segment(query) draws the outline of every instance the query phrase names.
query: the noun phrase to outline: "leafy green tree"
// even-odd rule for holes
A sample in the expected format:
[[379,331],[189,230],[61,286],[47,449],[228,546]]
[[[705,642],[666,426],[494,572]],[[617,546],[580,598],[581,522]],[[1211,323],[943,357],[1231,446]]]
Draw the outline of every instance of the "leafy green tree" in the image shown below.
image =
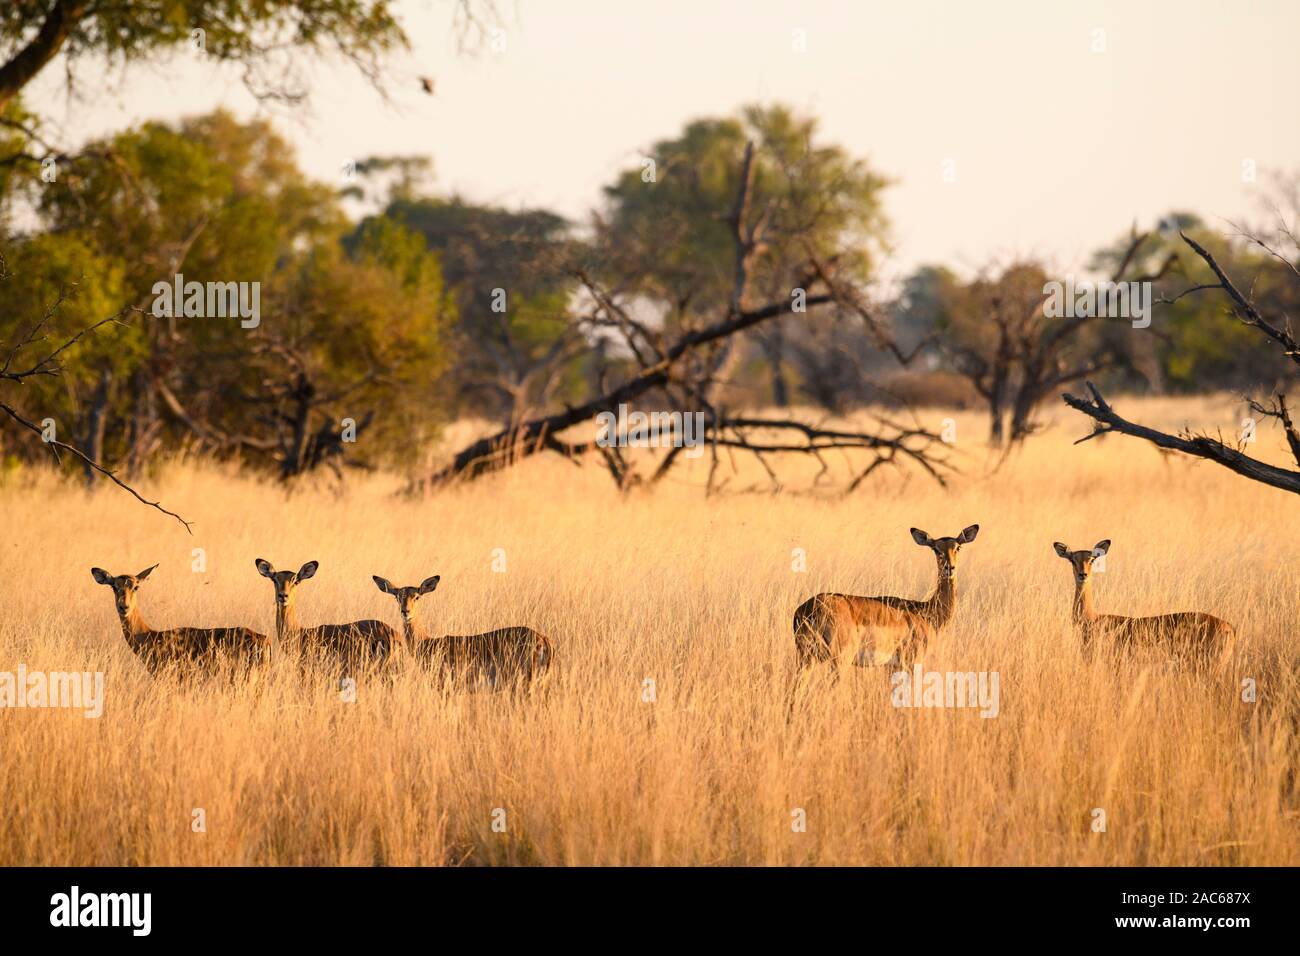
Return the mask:
[[[266,122],[241,123],[220,112],[176,124],[147,123],[101,144],[118,158],[114,166],[91,164],[78,191],[47,190],[38,207],[43,231],[14,245],[10,261],[23,272],[0,313],[5,340],[22,337],[22,316],[31,316],[77,273],[76,296],[56,309],[50,332],[68,333],[108,309],[109,298],[139,308],[121,335],[85,338],[65,356],[77,373],[40,383],[28,395],[49,415],[87,429],[86,416],[109,423],[105,452],[114,461],[141,464],[159,447],[195,446],[273,463],[285,476],[344,460],[344,452],[362,449],[370,460],[404,460],[437,417],[433,397],[445,364],[444,335],[454,316],[437,261],[419,236],[393,223],[374,223],[345,250],[342,240],[349,228],[334,190],[304,178],[287,145]],[[247,328],[238,318],[153,316],[155,283],[172,283],[179,272],[186,282],[257,283],[261,316]],[[351,448],[348,421],[366,438]],[[110,380],[105,394],[86,392],[98,388],[103,374]]]
[[291,70],[292,55],[340,55],[355,64],[367,78],[377,79],[383,55],[408,43],[389,0],[116,0],[11,0],[0,8],[0,113],[57,56],[64,55],[72,78],[77,64],[90,59],[120,64],[153,61],[186,48],[197,49],[218,60],[240,64],[249,87],[258,95],[297,99],[306,94],[302,79]]
[[[733,226],[747,143],[754,145],[748,222],[762,237],[747,265],[746,293],[757,302],[792,296],[791,275],[810,259],[827,264],[842,282],[865,281],[885,245],[887,223],[880,200],[888,180],[838,146],[818,143],[816,119],[779,105],[744,108],[738,117],[700,119],[689,123],[681,135],[655,143],[639,166],[626,170],[605,190],[608,208],[597,224],[601,278],[613,288],[633,288],[657,311],[657,321],[669,329],[689,326],[720,309],[741,307],[735,301],[738,264]],[[784,405],[790,394],[784,378],[787,326],[777,323],[754,333],[772,375],[772,398]]]
[[[1149,272],[1155,263],[1174,255],[1178,264],[1155,282],[1153,296],[1158,301],[1151,330],[1132,337],[1144,360],[1137,364],[1146,382],[1116,381],[1116,385],[1144,384],[1157,391],[1200,392],[1222,389],[1251,390],[1260,386],[1270,387],[1290,371],[1290,364],[1268,342],[1245,325],[1214,296],[1180,295],[1186,288],[1216,281],[1204,259],[1190,252],[1180,236],[1181,231],[1202,237],[1205,249],[1227,270],[1251,275],[1251,291],[1263,308],[1283,315],[1294,305],[1295,287],[1286,265],[1256,248],[1208,232],[1199,216],[1186,212],[1171,212],[1163,217],[1142,250],[1138,268]],[[1112,268],[1124,254],[1126,240],[1120,239],[1098,251],[1091,265],[1100,271]]]
[[[139,275],[178,268],[197,241],[196,270],[265,272],[267,257],[282,241],[254,220],[278,212],[295,213],[300,234],[290,246],[295,255],[336,243],[341,212],[332,202],[312,206],[307,193],[320,188],[287,183],[287,195],[221,182],[233,167],[194,156],[216,179],[210,183],[148,150],[156,147],[176,161],[185,145],[143,132],[138,153],[123,160],[108,144],[92,144],[72,156],[44,136],[39,116],[21,106],[20,94],[57,57],[63,56],[65,87],[74,93],[80,63],[92,61],[101,77],[105,67],[161,60],[187,49],[242,68],[245,84],[255,96],[295,101],[307,95],[301,66],[315,58],[341,56],[378,86],[383,56],[408,41],[387,0],[12,0],[0,7],[0,278],[13,311],[0,314],[0,332],[7,335],[0,385],[32,384],[63,375],[65,400],[78,406],[78,378],[71,361],[96,349],[80,331],[49,353],[40,344],[83,309],[93,310],[104,286],[119,282],[123,293],[133,294]],[[115,360],[101,356],[89,424],[91,455],[65,443],[60,446],[143,501],[132,488],[98,463],[111,405],[126,391],[136,396],[126,443],[136,465],[158,435],[157,397],[205,441],[266,450],[267,440],[219,436],[183,410],[167,385],[167,377],[195,370],[184,366],[186,349],[173,326],[164,336],[156,327],[140,329],[112,350]],[[461,42],[498,18],[490,1],[481,15],[476,0],[454,0]],[[35,240],[18,233],[24,200],[37,205],[48,234]],[[440,290],[417,283],[400,285],[408,296],[434,296],[439,323],[449,307]],[[96,162],[113,168],[121,183],[90,182],[90,201],[83,195],[84,177],[94,178]],[[0,411],[24,428],[37,428],[8,402],[0,401]],[[121,242],[103,244],[105,225],[112,229],[115,215],[122,218]],[[181,225],[191,231],[159,246],[148,242]],[[189,345],[189,354],[224,343],[196,342],[211,336],[197,331]],[[283,281],[280,265],[295,259],[276,256],[270,288]],[[64,201],[43,187],[52,171]],[[85,253],[86,261],[72,269],[64,253]],[[35,350],[43,354],[20,372],[17,364]],[[60,268],[79,274],[76,286],[59,277]],[[411,308],[405,314],[431,322],[427,309]],[[389,267],[371,261],[354,267],[387,272]],[[57,279],[59,290],[54,300],[40,301]],[[152,174],[154,178],[133,178],[133,165]],[[208,139],[207,153],[218,152],[221,143]],[[230,118],[217,115],[211,121],[230,127]],[[21,264],[18,281],[6,263]],[[114,206],[92,207],[95,199],[112,201]],[[131,313],[130,302],[114,316]]]
[[596,241],[585,252],[575,272],[581,286],[570,324],[589,338],[596,373],[581,398],[555,411],[516,420],[460,449],[448,464],[412,487],[483,475],[547,450],[573,458],[596,451],[620,489],[656,484],[672,469],[683,446],[676,443],[647,475],[616,444],[570,440],[565,432],[647,396],[677,411],[697,412],[702,444],[713,448],[705,494],[716,491],[722,448],[733,463],[738,452],[757,456],[776,487],[780,485],[767,457],[801,453],[819,459],[829,449],[862,451],[867,459],[848,487],[854,489],[879,466],[905,457],[942,482],[941,437],[925,430],[881,421],[874,432],[825,429],[785,417],[731,414],[717,394],[742,364],[742,336],[774,328],[783,317],[802,325],[824,308],[832,318],[856,316],[880,348],[901,354],[866,302],[861,283],[871,265],[871,248],[884,224],[871,204],[881,180],[841,151],[812,144],[812,123],[777,108],[746,111],[751,125],[763,132],[775,155],[747,135],[742,120],[692,123],[679,142],[660,143],[642,169],[622,176],[610,191],[610,211],[595,222]]
[[[38,355],[50,355],[58,343],[120,311],[125,287],[122,265],[116,258],[103,255],[75,233],[45,233],[4,250],[4,269],[0,276],[0,339],[7,347],[0,352],[8,372],[36,366]],[[106,408],[114,397],[114,373],[120,369],[137,367],[146,354],[146,343],[139,327],[124,326],[116,337],[86,335],[64,358],[77,360],[65,366],[57,376],[41,373],[22,379],[22,397],[27,410],[38,410],[43,429],[53,426],[52,437],[81,445],[96,462],[102,456]],[[39,445],[20,445],[31,455],[45,451]],[[23,351],[17,347],[30,339],[31,347]]]
[[430,250],[437,251],[449,289],[455,293],[459,316],[453,341],[457,357],[451,386],[462,407],[509,421],[554,401],[574,398],[582,383],[582,357],[590,345],[573,326],[570,304],[577,284],[573,273],[583,248],[571,235],[569,222],[547,210],[512,210],[472,204],[460,199],[417,198],[409,195],[395,195],[382,217],[421,234]]

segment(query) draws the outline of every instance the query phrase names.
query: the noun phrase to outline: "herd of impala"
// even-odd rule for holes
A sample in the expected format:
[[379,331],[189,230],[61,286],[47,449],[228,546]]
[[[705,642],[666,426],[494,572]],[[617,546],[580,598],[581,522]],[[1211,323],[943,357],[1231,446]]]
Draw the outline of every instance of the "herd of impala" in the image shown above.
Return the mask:
[[315,575],[319,563],[311,560],[296,571],[279,571],[260,557],[255,563],[258,572],[274,585],[276,614],[273,638],[246,627],[152,629],[144,622],[137,604],[137,590],[157,564],[135,575],[112,575],[98,567],[91,570],[94,581],[112,588],[125,641],[149,672],[156,675],[173,667],[210,666],[226,659],[248,668],[270,661],[282,647],[306,664],[319,663],[338,668],[344,677],[387,666],[402,649],[409,648],[418,662],[437,668],[454,681],[485,682],[490,688],[529,682],[546,671],[553,657],[549,638],[528,627],[511,627],[476,635],[431,637],[411,619],[414,601],[435,589],[440,577],[428,577],[419,586],[398,588],[379,576],[373,578],[379,589],[397,599],[403,627],[401,633],[378,619],[304,627],[299,624],[296,607],[297,586]]
[[[345,676],[367,668],[384,668],[399,652],[410,651],[416,660],[454,680],[496,687],[525,685],[544,674],[552,662],[551,640],[531,628],[516,626],[473,635],[432,637],[412,619],[415,602],[436,588],[440,579],[433,575],[415,586],[399,587],[376,575],[375,586],[396,600],[402,625],[400,632],[378,619],[303,627],[298,620],[295,600],[297,586],[315,575],[319,564],[312,560],[297,570],[276,570],[269,562],[257,558],[256,569],[274,585],[276,614],[273,638],[244,627],[151,629],[144,621],[137,605],[137,590],[157,564],[135,575],[115,575],[93,567],[94,581],[112,588],[125,641],[152,674],[174,666],[207,665],[225,656],[252,666],[268,661],[283,647],[305,664],[314,661],[340,668]],[[956,604],[956,576],[961,548],[975,540],[980,526],[972,524],[953,537],[934,538],[920,529],[910,529],[914,542],[933,551],[938,566],[935,592],[925,600],[823,593],[810,598],[795,611],[792,628],[800,667],[820,662],[909,667],[953,616]],[[1094,561],[1107,553],[1111,544],[1107,538],[1088,550],[1070,551],[1064,543],[1053,543],[1056,554],[1070,562],[1075,583],[1072,617],[1086,651],[1100,643],[1120,651],[1145,644],[1197,665],[1209,664],[1236,641],[1231,624],[1204,612],[1181,612],[1140,618],[1098,613],[1093,606],[1091,579]]]
[[[974,541],[980,528],[973,524],[954,537],[935,538],[916,528],[910,529],[914,542],[933,551],[936,559],[938,580],[932,597],[922,601],[889,596],[867,597],[824,592],[809,599],[795,611],[793,625],[800,666],[822,661],[833,663],[910,665],[953,615],[956,602],[956,575],[961,547]],[[1224,620],[1203,612],[1181,612],[1141,617],[1097,613],[1092,602],[1091,577],[1094,561],[1107,553],[1111,543],[1107,538],[1088,550],[1071,551],[1059,541],[1053,544],[1056,553],[1071,563],[1075,584],[1072,618],[1086,652],[1099,645],[1123,651],[1141,646],[1157,648],[1180,660],[1199,666],[1214,662],[1236,641],[1234,627]]]

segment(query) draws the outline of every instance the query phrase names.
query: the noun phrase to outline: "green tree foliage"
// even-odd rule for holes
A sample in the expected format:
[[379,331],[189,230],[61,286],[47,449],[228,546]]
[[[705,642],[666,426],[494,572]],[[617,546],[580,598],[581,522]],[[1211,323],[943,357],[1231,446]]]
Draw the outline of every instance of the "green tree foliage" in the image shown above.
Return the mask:
[[455,293],[459,314],[454,340],[456,362],[449,385],[463,407],[505,419],[521,416],[531,409],[575,397],[583,383],[579,354],[584,343],[571,322],[570,305],[576,286],[573,269],[583,253],[566,220],[546,210],[512,210],[472,204],[461,199],[420,198],[396,194],[381,218],[363,223],[356,235],[363,235],[370,222],[391,221],[417,233],[439,257],[448,287]]
[[[52,312],[48,337],[68,334],[129,304],[144,310],[78,343],[67,355],[67,373],[28,384],[25,407],[84,432],[102,372],[109,373],[107,457],[138,464],[161,444],[192,443],[221,454],[241,454],[276,465],[288,475],[354,450],[361,459],[400,459],[412,453],[437,417],[434,395],[445,361],[443,337],[456,312],[444,291],[439,264],[420,237],[394,223],[371,223],[346,249],[341,241],[350,227],[332,189],[305,179],[286,143],[264,122],[241,123],[221,112],[171,125],[150,122],[98,144],[115,162],[88,164],[75,190],[57,182],[39,194],[40,230],[6,249],[10,278],[0,284],[0,338],[13,342],[70,288],[72,294]],[[237,317],[154,317],[154,283],[171,282],[178,271],[187,281],[260,283],[260,324],[246,329]],[[341,446],[344,418],[354,419],[362,433],[355,447]]]
[[[746,143],[755,146],[751,222],[761,225],[764,238],[750,269],[747,295],[755,302],[789,299],[797,272],[811,259],[832,263],[838,276],[847,281],[866,280],[885,245],[887,222],[880,200],[888,181],[841,147],[817,142],[817,120],[780,105],[744,108],[737,117],[700,119],[689,123],[679,136],[654,143],[640,165],[625,171],[605,191],[608,208],[597,224],[600,274],[611,287],[634,290],[658,312],[658,321],[671,328],[688,325],[729,306],[735,289],[736,247],[729,218],[738,193]],[[787,335],[798,341],[817,334],[819,324],[814,318],[797,329],[777,323],[757,336],[764,361],[772,371],[774,398],[783,405],[782,367],[787,357]],[[815,362],[801,363],[806,378],[821,372]],[[816,349],[804,348],[804,358],[815,359]]]
[[624,171],[605,191],[609,209],[602,225],[605,270],[638,280],[644,292],[672,305],[679,314],[713,311],[728,301],[732,291],[734,246],[726,216],[736,198],[746,142],[755,142],[752,210],[765,219],[767,241],[752,278],[753,295],[758,298],[789,294],[790,269],[814,257],[838,256],[838,272],[865,277],[883,244],[887,224],[880,197],[888,181],[839,146],[816,144],[817,120],[780,105],[744,108],[738,117],[701,119],[689,123],[680,136],[655,143],[646,156],[654,162],[652,182],[646,164]]
[[201,45],[203,54],[243,66],[246,84],[258,95],[296,99],[305,95],[305,87],[292,68],[295,54],[342,55],[374,81],[383,55],[408,43],[394,13],[392,0],[114,0],[9,0],[0,7],[0,113],[58,54],[65,57],[71,79],[79,62],[95,58],[97,75],[102,75],[102,60],[116,66],[149,60]]
[[[1177,255],[1178,266],[1155,283],[1154,297],[1173,301],[1156,306],[1152,326],[1142,343],[1151,351],[1155,365],[1140,365],[1145,382],[1123,377],[1111,384],[1128,387],[1145,386],[1182,392],[1200,392],[1221,389],[1271,387],[1291,371],[1292,365],[1264,338],[1234,317],[1219,296],[1203,294],[1179,295],[1187,288],[1216,281],[1204,261],[1189,252],[1179,235],[1181,230],[1195,236],[1225,269],[1248,287],[1261,305],[1273,314],[1295,314],[1295,277],[1285,265],[1259,249],[1230,240],[1207,229],[1199,217],[1187,212],[1172,212],[1161,218],[1158,229],[1143,249],[1139,272],[1154,272],[1154,264],[1172,253]],[[1122,238],[1098,251],[1090,265],[1102,272],[1114,267],[1123,254],[1127,241]]]

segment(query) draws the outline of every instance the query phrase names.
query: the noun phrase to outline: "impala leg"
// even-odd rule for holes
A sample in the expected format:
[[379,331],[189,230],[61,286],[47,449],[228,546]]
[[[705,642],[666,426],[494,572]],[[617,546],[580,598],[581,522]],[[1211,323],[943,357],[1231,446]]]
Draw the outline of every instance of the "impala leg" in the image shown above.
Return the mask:
[[789,675],[787,682],[787,726],[794,721],[796,710],[800,704],[802,699],[808,695],[811,683],[817,678],[819,671],[811,666],[812,661],[800,663],[793,673]]

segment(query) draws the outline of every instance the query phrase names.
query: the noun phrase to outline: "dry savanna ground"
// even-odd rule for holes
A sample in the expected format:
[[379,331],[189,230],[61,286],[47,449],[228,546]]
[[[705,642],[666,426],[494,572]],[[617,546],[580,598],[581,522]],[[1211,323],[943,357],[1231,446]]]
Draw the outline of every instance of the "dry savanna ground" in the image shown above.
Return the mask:
[[[788,492],[773,497],[754,464],[719,497],[701,495],[707,456],[652,493],[620,497],[595,460],[582,469],[552,457],[532,460],[506,474],[415,500],[392,496],[399,479],[382,475],[294,492],[198,463],[176,463],[146,481],[146,490],[195,522],[194,537],[110,487],[91,494],[46,475],[10,475],[0,491],[5,526],[0,561],[0,669],[104,671],[105,711],[98,720],[57,708],[0,710],[0,864],[1141,864],[1300,864],[1297,619],[1300,513],[1295,498],[1119,436],[1071,447],[1087,423],[1063,409],[1052,426],[994,474],[987,468],[979,417],[956,414],[962,474],[946,492],[924,477],[880,470],[850,498],[805,493],[812,466],[787,463]],[[384,682],[363,682],[352,702],[326,681],[304,684],[288,666],[253,684],[181,687],[149,678],[123,644],[108,589],[91,582],[92,565],[123,574],[161,563],[141,591],[141,608],[152,626],[243,624],[273,630],[273,587],[253,569],[256,556],[284,568],[319,559],[320,571],[299,592],[304,624],[378,617],[397,625],[396,603],[370,582],[375,572],[405,586],[437,572],[443,581],[417,608],[423,622],[438,635],[526,622],[554,636],[557,665],[543,689],[524,696],[443,693],[413,667]],[[934,558],[910,540],[909,526],[948,536],[975,522],[982,531],[962,553],[957,615],[925,658],[926,669],[999,673],[999,715],[983,719],[975,709],[894,708],[886,673],[853,668],[836,682],[817,672],[793,693],[792,609],[818,590],[923,596],[934,586]],[[1221,675],[1193,676],[1156,659],[1084,660],[1069,621],[1072,577],[1051,542],[1085,548],[1105,537],[1115,542],[1095,591],[1099,609],[1133,615],[1199,608],[1233,620],[1244,639],[1238,658]],[[1241,407],[1227,399],[1120,401],[1120,411],[1154,424],[1237,427]],[[1263,430],[1252,452],[1275,455],[1276,435]],[[206,571],[192,571],[194,547],[206,550]],[[1247,677],[1258,696],[1242,700]]]

